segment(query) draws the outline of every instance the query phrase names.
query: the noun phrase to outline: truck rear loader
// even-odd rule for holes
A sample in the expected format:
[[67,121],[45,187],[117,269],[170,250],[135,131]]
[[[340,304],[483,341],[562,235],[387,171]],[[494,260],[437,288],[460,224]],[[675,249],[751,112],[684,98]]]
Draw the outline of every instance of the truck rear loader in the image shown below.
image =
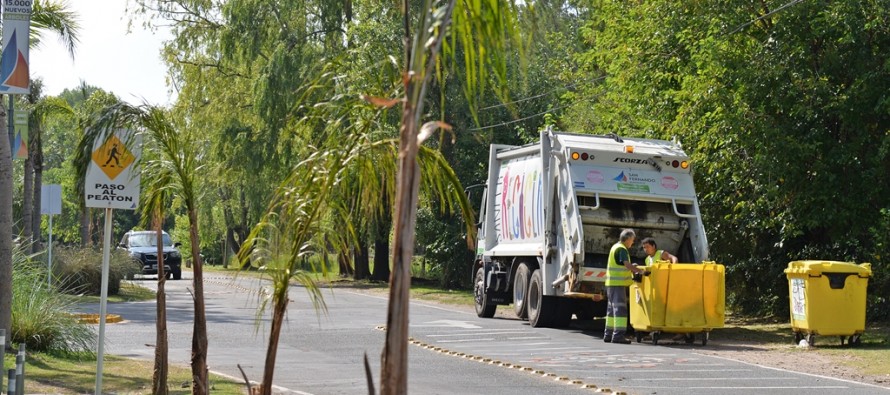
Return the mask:
[[492,318],[498,305],[513,305],[515,314],[535,327],[547,326],[556,327],[566,326],[574,316],[582,320],[605,316],[604,286],[608,253],[624,228],[635,230],[637,243],[630,248],[632,260],[642,264],[645,254],[638,242],[645,237],[654,237],[659,249],[671,252],[682,262],[699,263],[708,259],[708,245],[694,188],[690,161],[678,142],[652,139],[622,138],[616,135],[587,135],[556,132],[549,129],[542,132],[539,142],[520,146],[494,145],[490,146],[488,178],[482,194],[473,268],[475,308],[478,316]]

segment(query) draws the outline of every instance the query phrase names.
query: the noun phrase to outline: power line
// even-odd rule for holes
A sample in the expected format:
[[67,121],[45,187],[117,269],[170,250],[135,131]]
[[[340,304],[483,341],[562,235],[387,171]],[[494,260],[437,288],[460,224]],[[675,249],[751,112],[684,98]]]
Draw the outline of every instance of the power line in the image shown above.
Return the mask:
[[488,129],[497,127],[506,126],[515,123],[521,122],[530,119],[558,110],[565,108],[571,107],[585,102],[594,99],[595,97],[579,100],[569,104],[564,105],[549,109],[545,111],[522,118],[504,122],[498,124],[475,128],[467,129],[467,131],[476,131]]
[[748,22],[742,24],[732,31],[725,35],[730,35],[735,33],[741,30],[750,25],[779,12],[786,8],[790,7],[799,3],[804,0],[794,0],[777,8],[772,11],[765,14]]
[[[497,127],[506,126],[544,115],[551,112],[576,105],[594,99],[596,96],[580,100],[573,103],[555,107],[542,112],[524,117],[519,119],[508,121],[493,125],[468,129],[468,131],[475,131],[484,130]],[[731,31],[721,35],[731,35],[736,33],[748,26],[804,1],[805,0],[793,0],[769,12],[750,21],[743,23]],[[480,109],[480,111],[495,108],[539,98],[550,94],[559,89],[569,88],[578,84],[578,82],[567,86],[551,90],[541,94],[496,105],[490,106]],[[605,79],[608,75],[604,75],[591,80],[594,82]],[[655,57],[649,61],[643,64],[646,65],[655,61]],[[675,48],[669,55],[677,51],[680,48]]]

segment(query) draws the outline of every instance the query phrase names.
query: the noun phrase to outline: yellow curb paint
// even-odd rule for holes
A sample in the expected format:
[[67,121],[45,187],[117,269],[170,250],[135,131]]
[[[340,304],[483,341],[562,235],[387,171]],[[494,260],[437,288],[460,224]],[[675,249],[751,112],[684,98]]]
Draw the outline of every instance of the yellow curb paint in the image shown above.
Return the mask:
[[[79,322],[87,324],[99,324],[100,319],[99,314],[76,314],[74,315],[78,320]],[[123,321],[123,319],[120,315],[112,314],[106,314],[106,323],[118,323]]]

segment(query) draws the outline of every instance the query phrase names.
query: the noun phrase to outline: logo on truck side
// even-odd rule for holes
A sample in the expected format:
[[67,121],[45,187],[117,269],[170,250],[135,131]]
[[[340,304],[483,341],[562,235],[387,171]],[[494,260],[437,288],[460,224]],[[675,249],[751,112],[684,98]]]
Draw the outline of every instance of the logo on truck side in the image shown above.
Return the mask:
[[501,237],[505,240],[519,240],[535,238],[542,234],[543,214],[543,202],[542,177],[538,170],[533,170],[514,175],[510,173],[510,168],[506,168],[501,180],[502,187],[501,196]]

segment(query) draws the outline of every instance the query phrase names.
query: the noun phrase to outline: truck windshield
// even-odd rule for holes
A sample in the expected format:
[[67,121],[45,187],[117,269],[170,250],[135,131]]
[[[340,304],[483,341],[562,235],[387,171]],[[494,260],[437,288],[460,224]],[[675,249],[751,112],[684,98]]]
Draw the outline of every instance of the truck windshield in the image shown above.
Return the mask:
[[[145,247],[156,246],[157,237],[156,234],[147,233],[145,234],[135,234],[129,236],[129,243],[130,247]],[[172,241],[169,235],[165,234],[163,236],[163,246],[167,247],[173,245]]]

